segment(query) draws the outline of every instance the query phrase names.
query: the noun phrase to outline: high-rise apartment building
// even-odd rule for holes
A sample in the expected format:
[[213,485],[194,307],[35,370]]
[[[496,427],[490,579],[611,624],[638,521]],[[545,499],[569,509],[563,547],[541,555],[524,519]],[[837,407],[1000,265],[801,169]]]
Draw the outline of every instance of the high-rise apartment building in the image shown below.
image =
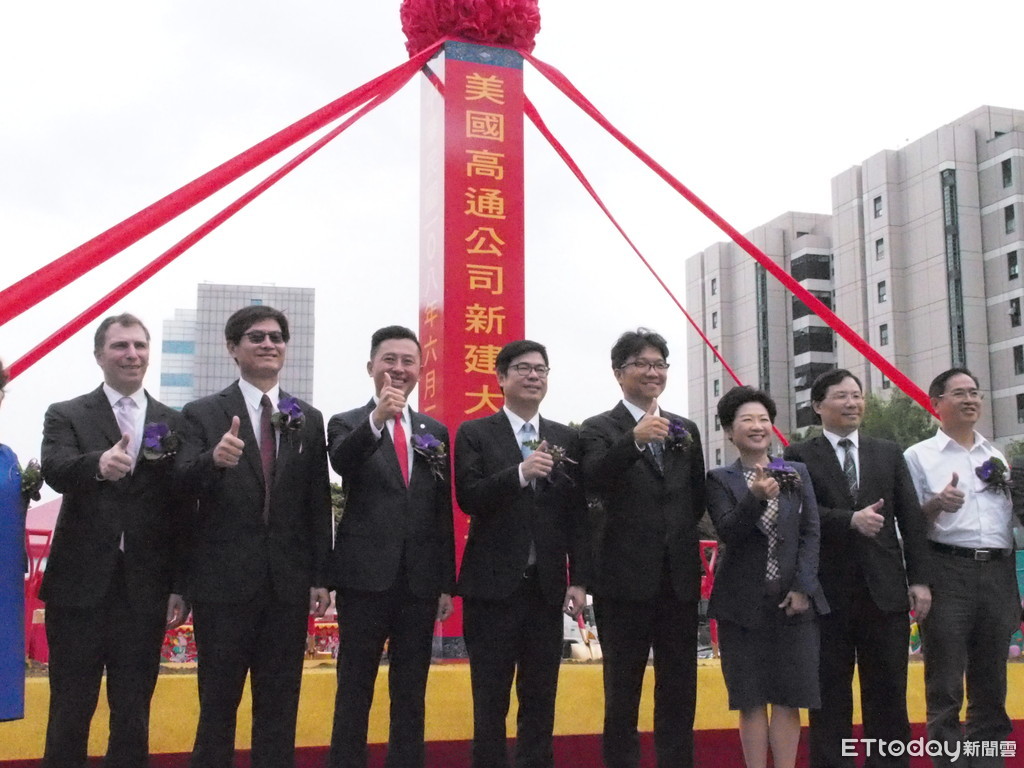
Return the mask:
[[280,310],[288,317],[291,337],[288,347],[287,363],[282,371],[281,386],[292,395],[308,401],[312,399],[315,331],[315,288],[208,284],[198,285],[196,310],[176,310],[174,318],[165,321],[162,346],[161,389],[160,399],[171,407],[180,408],[190,401],[219,391],[237,378],[237,367],[225,348],[224,326],[229,316],[239,308],[252,304],[265,304]]
[[[985,106],[897,150],[882,151],[832,178],[832,216],[789,213],[755,230],[749,237],[923,389],[938,372],[958,364],[972,369],[991,401],[979,429],[1003,442],[1024,437],[1024,328],[1020,312],[1024,291],[1019,265],[1024,249],[1024,111]],[[786,291],[733,243],[714,245],[687,260],[687,304],[744,382],[770,390],[780,406],[779,424],[783,431],[812,424],[808,387],[818,373],[834,364],[854,371],[872,392],[890,391],[890,381],[793,298],[775,296]],[[732,385],[691,332],[689,351],[691,412],[703,417],[709,436],[709,464],[716,465],[716,447],[728,461],[721,433],[714,430],[715,380],[722,391]]]

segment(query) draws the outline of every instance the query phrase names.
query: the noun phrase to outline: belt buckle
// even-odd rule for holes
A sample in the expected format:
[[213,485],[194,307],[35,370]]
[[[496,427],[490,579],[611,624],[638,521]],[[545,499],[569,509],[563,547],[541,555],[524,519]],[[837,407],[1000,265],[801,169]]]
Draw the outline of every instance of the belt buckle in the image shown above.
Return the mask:
[[973,558],[975,561],[984,562],[990,561],[992,558],[992,551],[988,549],[976,549],[973,554]]

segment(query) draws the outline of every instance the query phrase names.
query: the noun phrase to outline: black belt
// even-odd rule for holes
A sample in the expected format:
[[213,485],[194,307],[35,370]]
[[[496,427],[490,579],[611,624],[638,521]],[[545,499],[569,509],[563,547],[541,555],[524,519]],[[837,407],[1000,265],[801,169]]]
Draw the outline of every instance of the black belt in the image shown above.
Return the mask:
[[1003,559],[1009,557],[1013,554],[1013,549],[1002,549],[992,548],[974,549],[944,544],[930,540],[930,544],[933,549],[939,552],[981,562]]

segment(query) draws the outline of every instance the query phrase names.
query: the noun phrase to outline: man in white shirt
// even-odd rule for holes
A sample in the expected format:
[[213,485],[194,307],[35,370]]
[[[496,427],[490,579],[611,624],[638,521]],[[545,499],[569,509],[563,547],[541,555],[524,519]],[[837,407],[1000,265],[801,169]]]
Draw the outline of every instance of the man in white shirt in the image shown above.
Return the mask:
[[[934,758],[935,765],[947,765],[960,748],[959,742],[995,742],[1006,739],[1013,729],[1005,709],[1007,687],[1006,664],[1010,636],[1020,622],[1021,614],[1014,569],[1011,500],[1005,481],[1009,474],[1003,454],[975,430],[984,400],[977,380],[969,370],[955,367],[937,376],[928,388],[932,406],[938,413],[942,424],[935,436],[910,447],[904,454],[929,525],[928,537],[933,557],[933,606],[922,626],[929,739],[947,742],[946,754]],[[967,759],[971,766],[1002,766],[1003,757],[978,755]],[[959,714],[963,701],[966,674],[968,701],[966,731],[961,726]]]

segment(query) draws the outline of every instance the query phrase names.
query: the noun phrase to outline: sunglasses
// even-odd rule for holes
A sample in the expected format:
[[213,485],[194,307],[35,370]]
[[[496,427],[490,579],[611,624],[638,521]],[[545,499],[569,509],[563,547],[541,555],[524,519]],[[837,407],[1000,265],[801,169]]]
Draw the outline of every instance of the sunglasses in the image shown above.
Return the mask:
[[258,331],[248,331],[244,335],[252,344],[261,344],[266,337],[274,344],[283,344],[285,341],[282,331]]

